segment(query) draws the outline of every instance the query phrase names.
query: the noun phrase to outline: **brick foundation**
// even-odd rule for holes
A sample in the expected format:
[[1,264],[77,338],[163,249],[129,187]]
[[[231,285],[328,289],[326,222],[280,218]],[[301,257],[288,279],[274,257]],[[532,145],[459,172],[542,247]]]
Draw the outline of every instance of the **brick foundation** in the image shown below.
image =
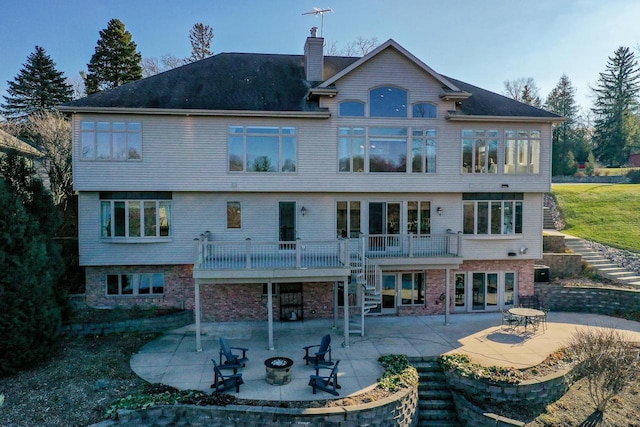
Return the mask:
[[[107,307],[174,307],[194,310],[195,294],[195,281],[192,276],[193,265],[176,265],[172,266],[127,266],[87,267],[86,298],[88,306]],[[268,320],[267,296],[263,294],[263,284],[210,284],[202,283],[200,287],[201,319],[205,322],[219,322],[249,320]],[[141,273],[155,273],[162,272],[165,276],[165,294],[157,296],[106,296],[106,274]],[[534,260],[501,260],[499,261],[466,261],[460,269],[451,271],[450,280],[454,279],[456,272],[493,272],[516,271],[518,278],[518,295],[534,295]],[[333,282],[307,282],[302,284],[303,294],[303,319],[329,318],[333,316]],[[399,316],[415,316],[444,314],[445,270],[427,270],[426,304],[422,306],[398,306]],[[273,298],[274,319],[280,319],[280,301],[276,291]]]
[[[171,265],[167,266],[114,266],[86,267],[86,304],[91,307],[106,307],[113,308],[117,307],[130,308],[134,306],[142,307],[177,308],[193,310],[194,300],[194,289],[195,283],[192,272],[192,265]],[[127,273],[164,273],[165,286],[164,295],[134,296],[115,296],[106,294],[106,274],[125,274]]]

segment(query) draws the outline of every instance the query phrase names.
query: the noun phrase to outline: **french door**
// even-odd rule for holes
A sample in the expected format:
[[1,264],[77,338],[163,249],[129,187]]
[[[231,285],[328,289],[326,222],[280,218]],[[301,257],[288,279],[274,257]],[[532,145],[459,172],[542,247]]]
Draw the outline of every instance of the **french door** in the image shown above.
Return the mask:
[[454,290],[454,311],[459,312],[488,311],[495,311],[509,307],[513,305],[517,287],[516,272],[474,272],[472,273],[458,273],[455,275]]
[[369,249],[375,251],[383,251],[390,247],[393,248],[399,246],[398,238],[390,236],[386,237],[380,237],[380,235],[396,235],[400,234],[401,214],[401,203],[397,202],[369,202],[369,235],[374,237],[369,238]]

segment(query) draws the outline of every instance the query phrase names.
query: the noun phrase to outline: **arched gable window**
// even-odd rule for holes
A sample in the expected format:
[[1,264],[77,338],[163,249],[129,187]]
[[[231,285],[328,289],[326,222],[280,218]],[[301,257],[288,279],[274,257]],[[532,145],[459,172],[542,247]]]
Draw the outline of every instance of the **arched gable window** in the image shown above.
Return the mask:
[[379,87],[370,91],[370,117],[407,117],[407,93],[405,90],[393,87]]
[[345,117],[364,117],[364,103],[359,101],[345,101],[339,104],[339,115]]
[[412,117],[417,118],[436,118],[437,114],[437,109],[434,104],[426,103],[417,103],[413,105],[412,112]]

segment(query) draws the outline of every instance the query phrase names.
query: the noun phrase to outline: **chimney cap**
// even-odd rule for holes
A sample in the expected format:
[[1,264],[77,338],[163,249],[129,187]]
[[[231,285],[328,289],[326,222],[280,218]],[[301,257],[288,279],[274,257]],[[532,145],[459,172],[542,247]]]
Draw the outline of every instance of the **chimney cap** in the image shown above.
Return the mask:
[[315,26],[310,29],[310,33],[312,38],[317,38],[318,27],[315,27]]

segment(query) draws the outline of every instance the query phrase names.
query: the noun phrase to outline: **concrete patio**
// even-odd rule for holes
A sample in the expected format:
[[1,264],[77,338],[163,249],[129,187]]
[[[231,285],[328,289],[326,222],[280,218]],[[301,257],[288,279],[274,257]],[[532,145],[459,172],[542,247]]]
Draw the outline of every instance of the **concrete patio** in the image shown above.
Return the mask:
[[[217,341],[221,336],[228,339],[231,346],[249,348],[247,366],[241,369],[244,382],[238,394],[232,389],[229,393],[243,399],[277,400],[275,401],[329,399],[335,397],[319,390],[316,396],[308,385],[309,375],[316,372],[311,366],[305,366],[303,346],[319,344],[322,335],[330,334],[332,338],[332,358],[341,360],[339,367],[340,397],[356,394],[375,386],[382,370],[377,361],[378,356],[389,354],[404,354],[410,357],[428,357],[450,352],[467,353],[474,362],[488,366],[496,365],[522,368],[538,364],[552,352],[564,345],[577,327],[613,327],[624,331],[633,340],[640,341],[640,323],[599,315],[579,313],[551,313],[548,318],[547,329],[535,331],[519,328],[515,333],[501,328],[501,313],[458,314],[450,316],[450,325],[444,325],[444,316],[368,317],[366,321],[366,337],[351,336],[349,348],[342,347],[343,338],[340,326],[334,330],[332,320],[307,320],[303,322],[275,322],[274,327],[275,350],[268,350],[268,334],[266,322],[202,323],[202,352],[196,352],[195,324],[171,331],[144,346],[131,359],[131,368],[142,378],[152,383],[162,383],[182,389],[194,389],[209,391],[213,379],[212,358],[218,361],[219,346]],[[264,360],[275,356],[284,356],[294,360],[292,381],[284,386],[271,385],[266,382]]]

